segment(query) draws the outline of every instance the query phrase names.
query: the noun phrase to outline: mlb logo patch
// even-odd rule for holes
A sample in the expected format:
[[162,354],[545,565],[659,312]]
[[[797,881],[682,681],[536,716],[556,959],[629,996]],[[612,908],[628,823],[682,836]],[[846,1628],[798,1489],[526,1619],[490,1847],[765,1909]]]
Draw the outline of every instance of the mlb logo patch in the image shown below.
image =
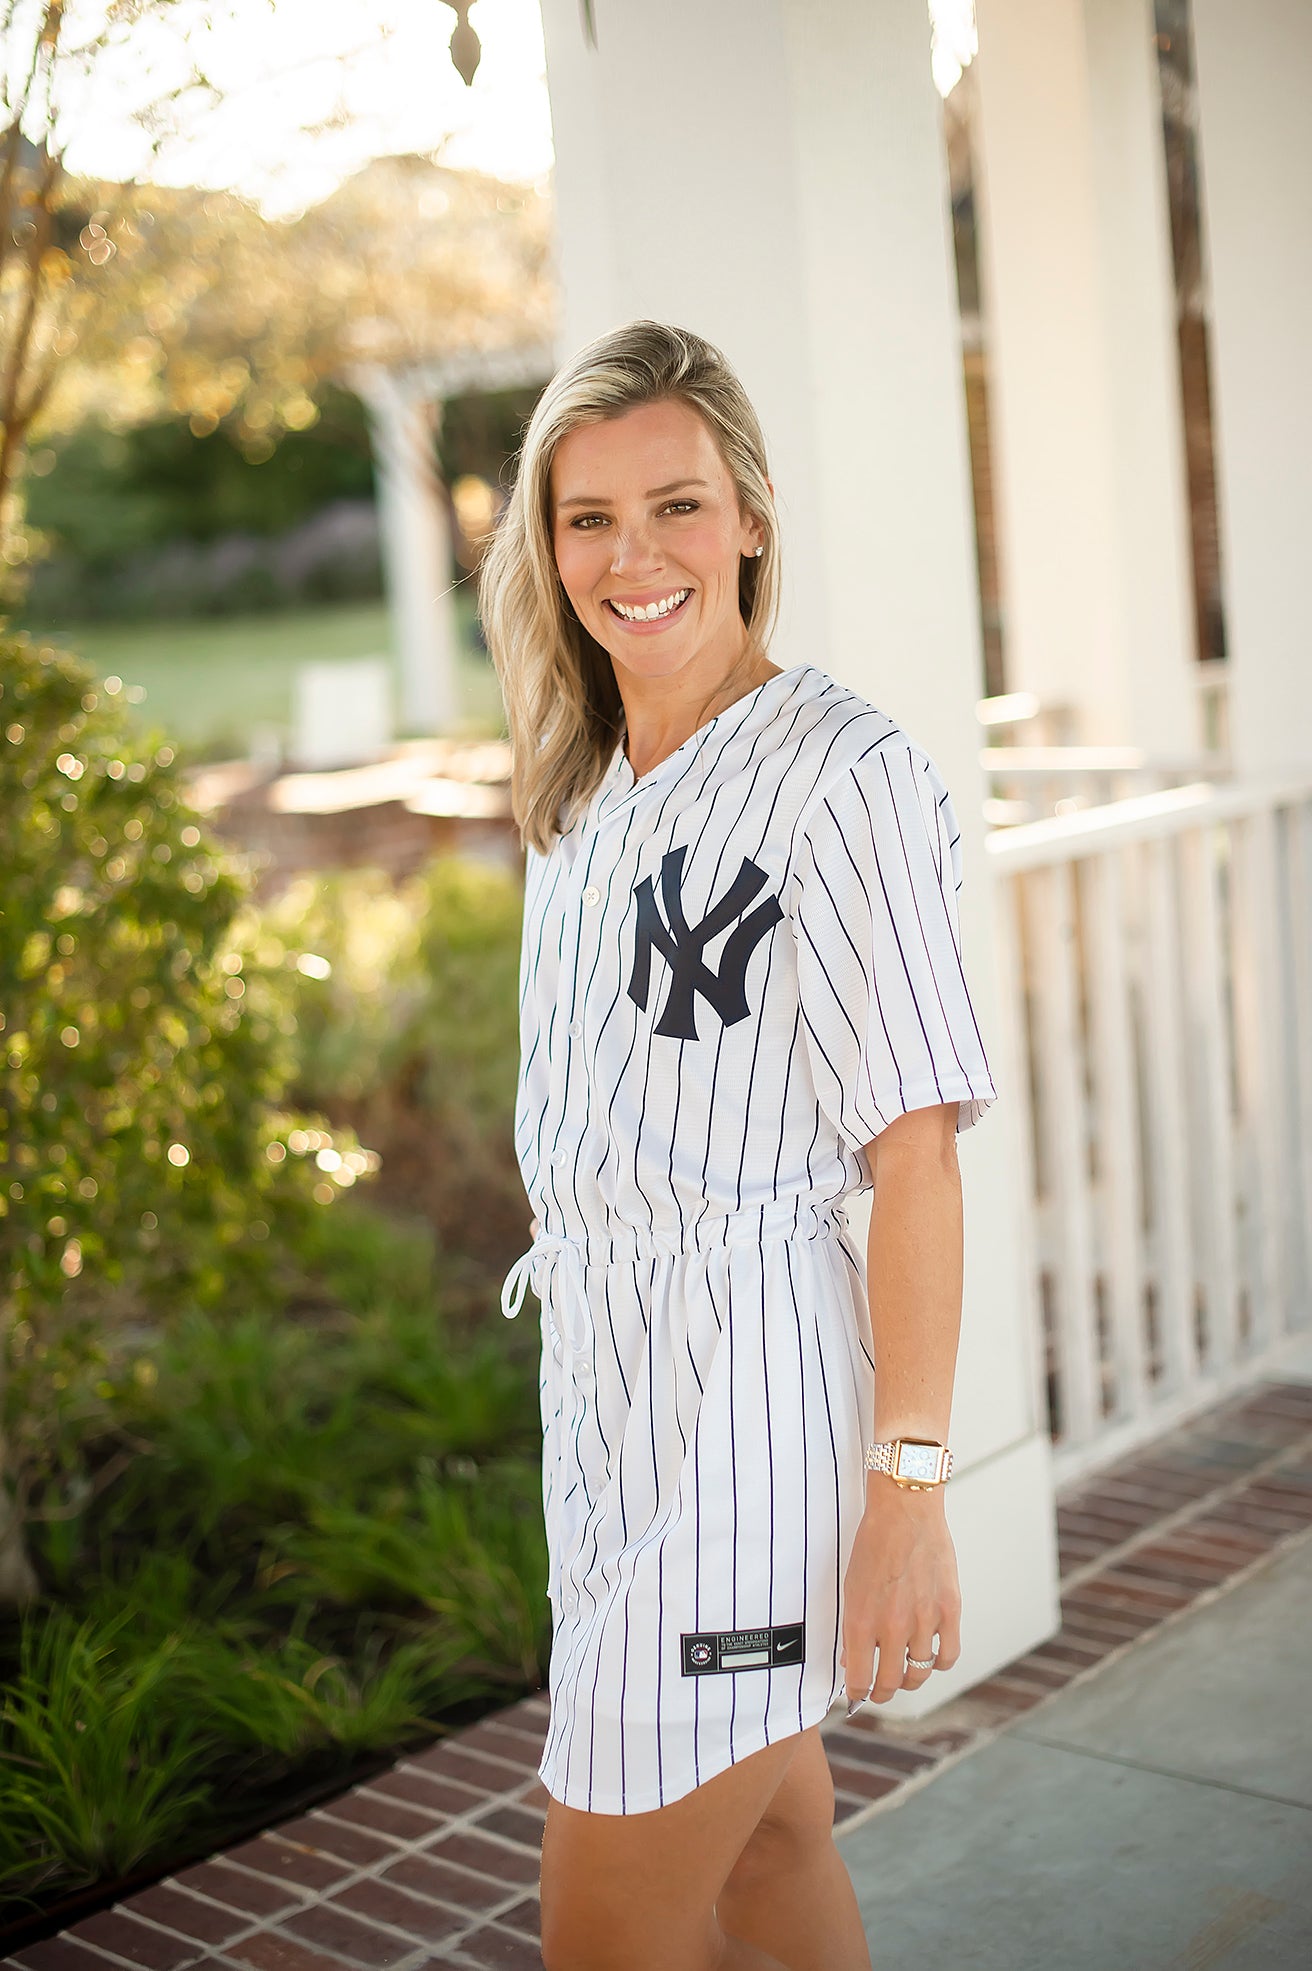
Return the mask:
[[735,1631],[686,1633],[681,1636],[683,1676],[726,1674],[747,1670],[787,1668],[804,1661],[804,1624],[798,1623]]

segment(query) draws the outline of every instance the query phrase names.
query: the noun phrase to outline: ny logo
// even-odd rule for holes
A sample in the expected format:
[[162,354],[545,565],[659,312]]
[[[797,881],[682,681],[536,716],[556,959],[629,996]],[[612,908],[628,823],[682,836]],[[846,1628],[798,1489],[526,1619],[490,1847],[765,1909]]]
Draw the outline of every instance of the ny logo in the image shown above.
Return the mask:
[[661,867],[661,890],[667,922],[663,920],[655,898],[651,876],[636,886],[637,908],[634,966],[627,993],[644,1012],[648,1001],[652,950],[658,950],[666,959],[671,975],[667,999],[655,1031],[662,1035],[696,1040],[695,995],[700,991],[728,1026],[748,1016],[744,975],[753,950],[783,914],[778,898],[770,895],[738,923],[725,942],[718,974],[708,967],[702,955],[708,942],[739,917],[767,880],[767,874],[745,856],[731,887],[696,926],[687,925],[682,906],[681,883],[686,846],[666,852]]

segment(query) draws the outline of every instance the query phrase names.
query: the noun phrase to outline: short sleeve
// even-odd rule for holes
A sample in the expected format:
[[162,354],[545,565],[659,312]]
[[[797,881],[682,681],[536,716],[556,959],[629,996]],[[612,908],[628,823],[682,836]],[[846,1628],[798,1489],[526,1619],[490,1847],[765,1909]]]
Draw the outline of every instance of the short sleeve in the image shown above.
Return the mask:
[[963,970],[957,904],[962,879],[960,833],[950,797],[931,759],[903,739],[875,747],[828,788],[807,817],[795,865],[793,920],[796,942],[801,1021],[820,1105],[844,1138],[858,1151],[903,1112],[956,1101],[959,1131],[972,1126],[997,1097]]

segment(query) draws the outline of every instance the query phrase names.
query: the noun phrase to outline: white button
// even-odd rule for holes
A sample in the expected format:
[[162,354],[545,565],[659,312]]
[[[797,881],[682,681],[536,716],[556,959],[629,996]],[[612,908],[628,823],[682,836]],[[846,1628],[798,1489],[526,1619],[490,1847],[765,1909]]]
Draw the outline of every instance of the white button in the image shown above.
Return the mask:
[[552,1152],[551,1157],[552,1164],[558,1166],[563,1165],[567,1159],[567,1151],[562,1148]]
[[583,1029],[582,1024],[579,1020],[575,1020],[570,1023],[568,1031],[572,1037],[577,1038],[581,1036]]
[[600,899],[600,892],[598,887],[589,885],[582,894],[582,900],[585,906],[591,907],[596,905]]

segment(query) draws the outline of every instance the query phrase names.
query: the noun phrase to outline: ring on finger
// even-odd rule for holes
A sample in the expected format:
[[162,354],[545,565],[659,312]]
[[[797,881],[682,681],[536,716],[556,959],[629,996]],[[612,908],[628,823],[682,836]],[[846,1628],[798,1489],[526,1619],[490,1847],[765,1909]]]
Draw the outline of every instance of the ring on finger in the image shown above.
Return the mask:
[[905,1668],[915,1670],[931,1670],[935,1668],[937,1659],[936,1654],[923,1659],[913,1658],[908,1651]]

